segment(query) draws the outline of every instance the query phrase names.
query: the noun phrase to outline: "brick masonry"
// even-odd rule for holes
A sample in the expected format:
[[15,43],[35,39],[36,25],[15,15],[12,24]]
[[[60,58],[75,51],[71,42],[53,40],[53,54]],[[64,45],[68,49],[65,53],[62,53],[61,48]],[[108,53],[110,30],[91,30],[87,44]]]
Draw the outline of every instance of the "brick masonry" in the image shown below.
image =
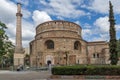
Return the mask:
[[[108,47],[108,43],[107,43],[104,41],[88,42],[84,40],[83,39],[81,35],[82,27],[74,23],[66,21],[56,20],[58,21],[49,21],[41,24],[36,27],[36,33],[35,38],[34,40],[30,42],[30,52],[31,56],[30,57],[31,66],[36,66],[47,65],[47,61],[51,61],[52,65],[57,65],[57,64],[61,65],[65,65],[67,64],[71,65],[76,64],[109,64],[108,57],[109,59]],[[54,45],[54,49],[48,49],[46,44],[47,43],[45,42],[49,40],[53,41]],[[75,42],[79,43],[78,44],[78,50],[74,49]]]

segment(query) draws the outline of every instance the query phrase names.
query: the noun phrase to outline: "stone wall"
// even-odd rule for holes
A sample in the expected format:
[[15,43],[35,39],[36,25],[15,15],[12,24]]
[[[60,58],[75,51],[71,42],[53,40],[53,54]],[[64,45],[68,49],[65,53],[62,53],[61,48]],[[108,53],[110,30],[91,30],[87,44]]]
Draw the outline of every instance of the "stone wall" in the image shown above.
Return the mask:
[[[36,66],[47,65],[47,61],[51,61],[51,64],[54,65],[66,65],[83,64],[95,64],[100,63],[98,64],[105,63],[105,54],[103,53],[107,51],[103,50],[104,49],[108,47],[108,44],[105,42],[86,42],[86,41],[82,39],[81,34],[81,27],[78,25],[74,23],[66,21],[51,21],[43,23],[39,25],[38,25],[36,29],[36,33],[35,40],[33,40],[30,44],[31,60],[31,64],[32,66]],[[48,49],[46,45],[46,42],[50,40],[54,43],[54,48],[52,49]],[[75,42],[78,42],[79,49],[75,49]],[[99,53],[99,55],[95,54],[95,56],[99,56],[99,60],[98,58],[93,58],[93,54],[95,53]],[[103,59],[104,61],[102,61]],[[97,61],[99,62],[96,62]]]
[[77,32],[80,31],[81,34],[81,27],[78,25],[74,23],[66,21],[62,21],[58,20],[56,21],[51,21],[43,23],[37,26],[36,30],[36,34],[40,33],[44,31],[53,30],[69,30],[72,31],[70,30],[75,31]]
[[[106,64],[106,59],[104,58],[108,57],[109,54],[108,49],[105,48],[109,48],[108,43],[104,41],[98,41],[100,42],[96,41],[98,42],[88,42],[88,56],[90,59],[90,63],[93,64]],[[106,50],[105,51],[105,49],[106,49]]]

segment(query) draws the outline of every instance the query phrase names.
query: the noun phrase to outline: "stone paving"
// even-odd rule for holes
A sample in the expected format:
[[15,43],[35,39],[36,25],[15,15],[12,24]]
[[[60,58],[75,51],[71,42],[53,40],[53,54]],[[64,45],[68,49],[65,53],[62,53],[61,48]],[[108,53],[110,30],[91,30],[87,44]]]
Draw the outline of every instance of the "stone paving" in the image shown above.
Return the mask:
[[21,72],[13,71],[0,71],[0,80],[50,80],[48,79],[51,74],[49,71],[38,71],[40,72],[34,71],[19,71]]
[[[73,76],[62,76],[62,79],[56,78],[58,79],[50,79],[51,74],[50,71],[18,71],[20,72],[14,71],[1,71],[0,69],[0,80],[116,80],[120,80],[120,79],[116,78],[118,79],[107,79],[101,78],[100,77],[104,77],[102,76],[86,76],[87,79],[75,79],[71,77]],[[100,78],[99,79],[96,78],[98,77]],[[119,75],[118,77],[120,78]]]

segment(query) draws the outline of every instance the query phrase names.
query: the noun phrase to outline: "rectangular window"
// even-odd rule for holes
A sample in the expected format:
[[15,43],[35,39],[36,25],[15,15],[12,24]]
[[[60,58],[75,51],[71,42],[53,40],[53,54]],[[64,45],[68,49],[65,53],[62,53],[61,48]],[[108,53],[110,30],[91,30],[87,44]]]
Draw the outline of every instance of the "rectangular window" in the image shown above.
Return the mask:
[[99,58],[99,54],[97,54],[97,58]]
[[95,54],[93,54],[93,58],[95,58]]

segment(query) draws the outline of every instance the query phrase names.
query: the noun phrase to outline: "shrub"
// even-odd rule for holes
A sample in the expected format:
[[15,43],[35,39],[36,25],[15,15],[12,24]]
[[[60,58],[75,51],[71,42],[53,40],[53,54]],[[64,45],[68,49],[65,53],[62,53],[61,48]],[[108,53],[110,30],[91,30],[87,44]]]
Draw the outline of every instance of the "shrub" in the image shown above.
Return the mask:
[[96,66],[90,65],[88,66],[68,66],[54,67],[52,69],[52,74],[55,75],[120,75],[120,66]]

